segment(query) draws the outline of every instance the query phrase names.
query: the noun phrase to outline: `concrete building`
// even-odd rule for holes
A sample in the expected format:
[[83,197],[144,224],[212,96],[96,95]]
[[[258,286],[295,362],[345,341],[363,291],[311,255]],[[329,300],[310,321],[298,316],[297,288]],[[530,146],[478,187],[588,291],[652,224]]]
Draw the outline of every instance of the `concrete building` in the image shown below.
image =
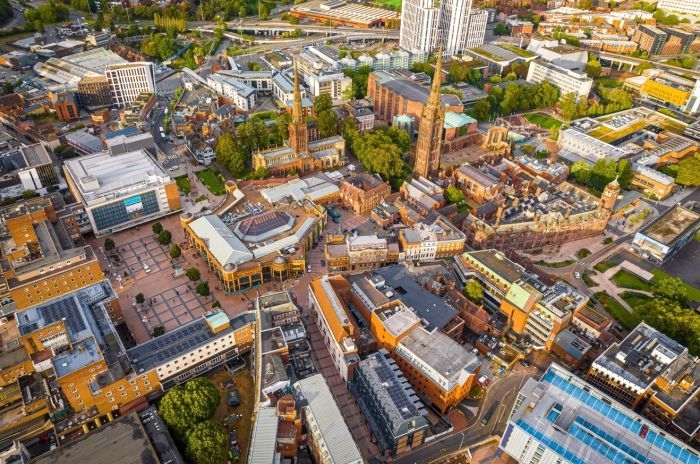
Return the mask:
[[696,463],[700,461],[696,452],[690,449],[686,443],[668,436],[665,431],[636,414],[558,365],[553,363],[538,382],[529,378],[519,392],[499,445],[500,450],[519,463],[544,462],[558,462],[563,464],[586,463],[612,463],[622,461],[633,462]]
[[700,15],[700,3],[696,0],[682,1],[684,0],[660,0],[657,7],[662,10],[667,11],[683,13],[683,14]]
[[464,249],[465,235],[455,226],[442,216],[435,214],[432,219],[427,218],[414,224],[413,227],[398,230],[397,238],[400,246],[400,261],[404,260],[416,263],[427,263],[455,256],[462,253]]
[[64,183],[58,174],[48,153],[42,144],[35,144],[21,147],[20,152],[25,162],[25,167],[18,170],[18,174],[23,187],[26,190],[36,191],[40,193],[46,193],[46,189],[53,186],[57,186]]
[[335,236],[326,235],[324,254],[329,272],[346,272],[371,270],[398,262],[399,256],[399,247],[397,243],[388,241],[386,237],[381,237],[376,234],[367,235]]
[[547,81],[559,89],[562,95],[573,93],[578,99],[587,97],[591,90],[594,81],[584,73],[581,73],[549,63],[536,61],[530,63],[526,80],[525,81],[538,84]]
[[487,43],[474,48],[466,49],[464,53],[488,65],[489,72],[493,74],[502,74],[506,68],[515,64],[531,62],[537,58],[537,55],[521,49],[520,53],[516,53],[506,48],[493,44]]
[[323,0],[313,0],[313,1],[298,5],[293,6],[290,10],[291,16],[301,19],[309,19],[313,21],[325,23],[329,22],[334,25],[353,27],[364,29],[385,27],[398,24],[399,16],[396,12],[388,9],[369,6],[341,1],[335,1],[327,2]]
[[569,325],[574,314],[587,305],[588,298],[563,281],[559,281],[553,285],[546,285],[535,275],[526,272],[524,268],[508,259],[500,252],[492,249],[465,253],[455,260],[455,267],[464,283],[472,278],[478,279],[484,289],[485,306],[496,309],[507,316],[507,328],[517,334],[525,334],[530,338],[532,345],[540,349],[550,349],[558,333]]
[[419,399],[394,361],[386,350],[380,350],[359,363],[351,385],[351,390],[354,394],[383,455],[397,456],[418,447],[424,442],[429,425],[427,413]]
[[483,44],[488,15],[486,11],[473,9],[472,0],[442,0],[438,3],[421,0],[411,0],[402,4],[400,37],[399,44],[402,49],[410,52],[417,51],[429,53],[435,51],[442,44],[445,57],[461,53],[466,49]]
[[632,246],[638,254],[645,258],[661,264],[665,262],[679,251],[692,240],[700,228],[700,205],[694,202],[690,202],[683,205],[676,205],[655,219],[636,233],[632,243]]
[[255,89],[236,78],[217,73],[218,74],[210,74],[207,79],[207,84],[218,94],[232,101],[235,106],[246,112],[252,111],[255,107]]
[[314,321],[318,326],[324,342],[338,371],[343,379],[347,382],[353,378],[355,367],[360,360],[357,347],[359,342],[359,330],[343,298],[339,298],[340,293],[349,291],[347,280],[340,276],[330,276],[325,275],[315,278],[309,285],[309,307],[312,312]]
[[108,46],[112,39],[111,31],[107,30],[102,31],[94,31],[87,34],[85,39],[87,43],[95,47],[103,47]]
[[662,201],[671,194],[676,185],[674,178],[652,168],[638,163],[633,163],[632,176],[630,180],[630,185],[639,189],[644,193],[648,195],[652,195]]
[[653,55],[660,54],[667,39],[668,34],[662,30],[656,27],[644,24],[640,24],[632,37],[632,41],[638,43],[640,49]]
[[93,232],[98,236],[129,228],[171,213],[180,209],[180,196],[175,181],[168,176],[160,165],[153,160],[144,150],[117,155],[98,154],[67,160],[64,165],[64,170],[69,187],[77,200],[82,203],[93,227]]
[[584,69],[588,61],[588,52],[577,47],[561,44],[556,40],[544,40],[532,39],[528,45],[527,50],[538,54],[543,60],[554,64],[558,67],[575,70],[580,70]]
[[303,421],[308,431],[308,445],[316,462],[340,464],[364,464],[364,459],[342,415],[324,378],[320,373],[293,383],[293,395],[302,412]]
[[147,372],[154,372],[163,390],[167,390],[192,378],[203,374],[250,350],[253,344],[255,317],[252,312],[245,312],[231,319],[222,311],[210,311],[204,313],[201,318],[167,332],[160,336],[126,351],[127,356],[131,363],[135,374],[142,375]]
[[125,107],[130,105],[134,101],[143,93],[156,93],[155,72],[155,64],[150,62],[132,62],[125,64],[116,64],[108,65],[105,69],[105,75],[109,83],[113,103],[121,107]]

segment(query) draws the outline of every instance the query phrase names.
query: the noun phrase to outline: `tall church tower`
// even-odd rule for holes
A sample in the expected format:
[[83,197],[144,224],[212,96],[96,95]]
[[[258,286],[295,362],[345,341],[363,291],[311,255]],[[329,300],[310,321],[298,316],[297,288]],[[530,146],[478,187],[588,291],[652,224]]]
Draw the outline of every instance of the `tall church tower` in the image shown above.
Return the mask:
[[600,202],[598,207],[599,211],[603,209],[612,212],[614,206],[620,193],[621,188],[617,177],[606,186],[601,196]]
[[444,110],[440,103],[440,94],[442,59],[442,46],[440,46],[437,57],[437,61],[430,95],[428,101],[423,109],[419,127],[418,137],[415,154],[415,161],[413,169],[414,176],[418,176],[427,177],[436,173],[439,167],[442,133],[444,122]]
[[295,60],[294,67],[294,87],[293,104],[291,120],[289,126],[289,144],[296,154],[308,153],[308,128],[303,116],[301,93],[297,65]]

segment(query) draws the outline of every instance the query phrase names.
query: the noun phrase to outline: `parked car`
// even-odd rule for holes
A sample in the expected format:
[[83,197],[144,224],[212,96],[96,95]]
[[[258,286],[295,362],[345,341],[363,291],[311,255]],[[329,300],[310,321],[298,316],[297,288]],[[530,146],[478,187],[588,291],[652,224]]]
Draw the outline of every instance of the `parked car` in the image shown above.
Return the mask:
[[230,390],[234,388],[236,384],[234,380],[230,379],[231,380],[227,380],[221,383],[221,388],[225,390]]
[[234,407],[239,405],[241,404],[240,395],[238,391],[236,390],[232,390],[234,391],[229,391],[227,397],[227,402],[230,407]]
[[528,360],[524,359],[520,361],[520,364],[525,367],[528,368],[532,365],[531,364]]

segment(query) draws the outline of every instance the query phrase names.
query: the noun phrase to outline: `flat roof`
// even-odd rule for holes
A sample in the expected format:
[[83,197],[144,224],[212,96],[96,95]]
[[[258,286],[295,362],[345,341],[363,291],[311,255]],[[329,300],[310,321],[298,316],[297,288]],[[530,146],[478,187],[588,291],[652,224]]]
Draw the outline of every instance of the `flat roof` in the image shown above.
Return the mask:
[[330,462],[348,464],[360,464],[364,463],[362,455],[344,419],[329,387],[323,375],[317,374],[294,383],[294,395],[300,407],[306,407],[318,427],[318,432],[330,456]]
[[274,459],[277,440],[278,423],[279,421],[277,416],[275,407],[264,407],[259,409],[255,417],[248,458],[248,462],[253,463],[272,463],[276,461]]
[[83,156],[65,161],[64,168],[73,180],[74,184],[85,202],[89,203],[99,198],[113,198],[137,194],[141,188],[145,188],[170,182],[171,179],[161,166],[151,158],[145,150],[139,150],[116,155],[105,153]]
[[[406,79],[393,78],[384,82],[383,86],[395,93],[409,100],[418,102],[423,105],[427,103],[430,93],[430,89],[414,81]],[[440,102],[442,106],[464,106],[458,96],[451,94],[440,94]]]
[[105,424],[76,441],[60,447],[50,452],[32,460],[32,464],[104,464],[108,462],[123,464],[159,464],[159,460],[150,442],[147,434],[136,412],[132,412]]
[[73,345],[71,350],[62,353],[53,357],[52,362],[57,377],[62,377],[85,367],[102,359],[102,355],[94,338],[90,337],[79,342]]
[[21,147],[20,150],[23,156],[28,167],[32,167],[47,164],[53,164],[45,148],[42,144],[39,143],[35,144]]
[[511,283],[516,281],[521,278],[526,271],[523,267],[504,256],[503,253],[494,249],[475,251],[464,253],[483,265],[485,267],[491,270],[505,280]]
[[532,437],[543,447],[560,456],[567,462],[579,464],[624,462],[700,464],[700,456],[687,444],[670,436],[652,423],[602,393],[557,364],[552,364],[539,381],[529,378],[520,391],[524,399],[512,413],[499,447],[509,453],[522,452],[522,441],[528,436]]
[[669,246],[689,229],[694,228],[700,223],[700,214],[694,210],[695,208],[693,204],[687,204],[685,205],[677,205],[658,217],[651,223],[643,229],[640,233],[664,245]]
[[255,315],[251,312],[244,312],[230,319],[230,327],[216,333],[212,332],[209,325],[204,317],[195,320],[128,350],[126,353],[136,372],[141,373],[163,364],[213,340],[232,332],[254,321]]
[[331,19],[343,20],[347,20],[368,25],[380,20],[399,19],[399,13],[395,11],[387,9],[374,7],[358,4],[335,0],[313,0],[294,7],[290,10],[308,14],[322,15]]

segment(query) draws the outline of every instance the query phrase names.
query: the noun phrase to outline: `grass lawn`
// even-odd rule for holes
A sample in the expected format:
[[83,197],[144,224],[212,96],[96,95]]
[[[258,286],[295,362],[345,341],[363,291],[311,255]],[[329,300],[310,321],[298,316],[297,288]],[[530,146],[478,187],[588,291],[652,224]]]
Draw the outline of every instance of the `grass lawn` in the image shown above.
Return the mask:
[[[687,296],[688,300],[693,301],[700,301],[700,289],[698,289],[685,283],[684,284],[687,290]],[[661,276],[674,277],[670,275],[657,268],[651,271],[653,275],[657,278]]]
[[569,266],[575,262],[574,260],[568,260],[556,262],[549,262],[541,260],[539,261],[534,262],[534,264],[545,267],[556,268],[563,268]]
[[560,121],[548,115],[540,113],[531,113],[522,116],[530,122],[535,124],[545,129],[550,129],[554,127],[561,127],[563,123]]
[[628,311],[615,299],[604,292],[596,292],[595,296],[599,302],[603,305],[607,312],[626,329],[630,330],[637,326],[640,321],[636,315]]
[[180,191],[185,194],[189,194],[191,189],[189,176],[188,175],[184,175],[176,178],[175,177],[176,183]]
[[402,0],[375,0],[374,4],[375,3],[380,6],[389,7],[397,10],[401,8],[402,4]]
[[221,195],[225,193],[225,189],[223,184],[214,172],[208,169],[196,172],[197,176],[206,187],[215,195]]
[[591,279],[590,275],[591,275],[593,271],[585,271],[582,276],[582,279],[587,286],[590,287],[594,287],[598,285],[596,282]]
[[633,292],[626,292],[621,293],[620,297],[626,302],[634,309],[638,308],[642,304],[647,302],[651,297],[644,294]]
[[600,87],[607,88],[615,88],[619,87],[623,85],[622,81],[607,77],[600,77],[602,78],[597,78],[594,80]]
[[601,262],[595,265],[594,268],[595,270],[600,272],[604,272],[610,269],[616,265],[616,264],[610,262],[604,261],[606,262]]
[[525,49],[523,49],[515,45],[507,44],[499,44],[498,46],[501,48],[505,49],[525,58],[530,58],[536,56],[536,54]]
[[650,291],[651,287],[649,283],[643,279],[628,271],[623,269],[621,269],[613,275],[611,279],[618,287],[631,289],[636,290]]

